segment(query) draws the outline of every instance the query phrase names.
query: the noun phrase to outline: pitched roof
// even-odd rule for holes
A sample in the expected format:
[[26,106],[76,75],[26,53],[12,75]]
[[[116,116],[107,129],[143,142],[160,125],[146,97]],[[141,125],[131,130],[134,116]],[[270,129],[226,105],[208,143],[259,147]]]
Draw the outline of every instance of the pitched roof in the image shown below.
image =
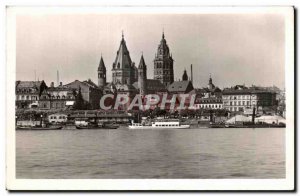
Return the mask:
[[147,68],[146,67],[146,66],[143,55],[142,54],[138,68],[141,69]]
[[102,56],[101,57],[100,62],[98,67],[98,71],[102,70],[105,71],[106,71],[106,69]]
[[191,82],[192,81],[176,81],[174,82],[168,86],[168,91],[171,92],[185,92],[190,89],[187,88],[192,88],[193,91],[193,86]]
[[91,80],[89,79],[82,82],[85,83],[94,88],[100,88]]
[[16,81],[16,87],[19,88],[32,88],[36,87],[39,88],[44,81]]
[[[99,89],[99,88],[95,83],[90,80],[81,81],[77,80],[76,80],[72,82],[64,85],[62,86],[67,87],[74,88],[74,84],[76,87],[75,88],[79,87],[79,83],[80,84],[93,88]],[[75,84],[77,83],[77,87]]]
[[117,53],[117,55],[113,64],[113,69],[117,69],[130,68],[132,64],[132,63],[129,52],[127,48],[126,43],[122,34],[122,39],[118,50]]

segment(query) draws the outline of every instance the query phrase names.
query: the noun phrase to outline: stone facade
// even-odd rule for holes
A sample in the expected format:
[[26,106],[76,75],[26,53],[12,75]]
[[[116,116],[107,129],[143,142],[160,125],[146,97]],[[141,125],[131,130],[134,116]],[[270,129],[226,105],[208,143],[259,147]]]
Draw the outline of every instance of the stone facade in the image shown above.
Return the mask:
[[140,61],[138,69],[138,87],[140,92],[140,96],[141,95],[143,96],[147,94],[147,67],[145,63],[143,55],[142,54]]
[[122,33],[122,38],[119,49],[112,67],[112,83],[115,84],[119,83],[120,84],[126,84],[130,85],[134,83],[136,81],[137,77],[136,78],[137,69],[131,59],[130,54],[127,48],[126,43],[124,39],[124,35]]
[[173,83],[174,81],[174,74],[173,63],[174,61],[170,53],[169,48],[165,39],[164,32],[162,35],[162,38],[159,45],[157,50],[157,54],[155,55],[154,64],[154,79],[159,80],[166,86],[167,86]]

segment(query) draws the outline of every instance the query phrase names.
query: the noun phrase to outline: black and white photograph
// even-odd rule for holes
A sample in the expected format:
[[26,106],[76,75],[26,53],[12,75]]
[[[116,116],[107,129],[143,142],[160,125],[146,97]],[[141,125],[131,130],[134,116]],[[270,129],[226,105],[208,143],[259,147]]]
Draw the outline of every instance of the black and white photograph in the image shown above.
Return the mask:
[[164,7],[35,7],[11,6],[6,8],[7,16],[7,126],[6,135],[7,161],[7,189],[12,190],[294,190],[294,11],[293,7]]

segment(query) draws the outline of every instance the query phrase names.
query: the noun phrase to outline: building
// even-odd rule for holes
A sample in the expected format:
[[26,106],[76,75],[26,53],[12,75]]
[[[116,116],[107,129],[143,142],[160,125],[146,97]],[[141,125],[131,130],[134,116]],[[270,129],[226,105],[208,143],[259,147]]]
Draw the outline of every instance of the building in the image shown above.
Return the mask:
[[140,94],[141,95],[143,96],[147,94],[147,67],[145,63],[143,55],[142,54],[140,61],[138,69],[138,86]]
[[[158,80],[152,79],[148,79],[146,80],[147,88],[147,94],[162,94],[167,92],[167,88]],[[139,91],[138,82],[136,82],[132,85]]]
[[233,112],[237,112],[252,111],[253,108],[260,109],[264,109],[264,107],[267,107],[274,106],[276,102],[275,103],[276,94],[273,92],[268,91],[255,88],[250,88],[246,87],[243,85],[238,85],[236,86],[231,88],[227,88],[223,90],[222,100],[223,100],[223,108]]
[[47,87],[47,86],[44,81],[16,81],[16,93],[15,91],[16,97],[16,107],[19,108],[34,108],[38,107],[39,101],[39,99],[42,93]]
[[154,79],[162,81],[160,82],[166,86],[167,86],[173,83],[174,81],[174,74],[173,63],[174,61],[171,54],[170,53],[169,48],[165,39],[164,32],[162,35],[162,38],[159,45],[157,50],[157,54],[155,55],[154,64]]
[[49,122],[54,124],[58,123],[62,123],[67,122],[67,115],[65,114],[55,113],[57,114],[52,114],[48,116],[48,120]]
[[136,78],[137,69],[131,59],[130,54],[127,48],[123,33],[122,34],[122,39],[114,62],[112,68],[112,83],[115,84],[119,83],[120,84],[126,84],[130,85],[134,83],[136,81],[137,77]]
[[195,109],[209,109],[213,110],[222,109],[223,107],[223,105],[222,98],[218,97],[211,97],[207,98],[203,97],[195,101]]
[[50,87],[44,90],[41,95],[40,98],[39,105],[39,109],[46,110],[54,110],[52,109],[59,110],[71,109],[75,101],[76,95],[76,91],[70,87],[62,86],[62,82],[58,87],[54,87],[54,82],[52,82]]
[[89,79],[85,81],[82,81],[76,80],[72,82],[65,85],[63,86],[75,90],[78,94],[79,88],[81,91],[81,93],[84,101],[88,104],[90,110],[91,109],[98,109],[100,106],[100,100],[103,94],[103,90],[99,88],[96,84]]
[[193,85],[191,81],[176,81],[174,82],[170,85],[168,87],[168,92],[172,94],[186,94],[190,92],[194,89]]
[[106,84],[106,68],[101,54],[100,64],[99,62],[98,71],[98,87],[103,89]]
[[185,68],[182,78],[182,81],[188,81],[188,76]]
[[201,88],[199,89],[195,89],[195,93],[199,96],[198,97],[202,98],[202,97],[207,99],[208,98],[212,97],[221,98],[222,96],[222,90],[218,87],[216,87],[213,83],[211,76],[210,75],[209,80],[207,87]]

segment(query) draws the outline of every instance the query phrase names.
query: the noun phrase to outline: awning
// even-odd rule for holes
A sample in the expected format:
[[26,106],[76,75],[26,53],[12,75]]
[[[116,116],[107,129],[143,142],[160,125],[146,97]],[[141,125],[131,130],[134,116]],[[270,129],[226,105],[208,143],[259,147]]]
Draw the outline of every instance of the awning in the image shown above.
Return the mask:
[[73,103],[76,101],[67,101],[66,104],[67,106],[71,106],[75,104]]

